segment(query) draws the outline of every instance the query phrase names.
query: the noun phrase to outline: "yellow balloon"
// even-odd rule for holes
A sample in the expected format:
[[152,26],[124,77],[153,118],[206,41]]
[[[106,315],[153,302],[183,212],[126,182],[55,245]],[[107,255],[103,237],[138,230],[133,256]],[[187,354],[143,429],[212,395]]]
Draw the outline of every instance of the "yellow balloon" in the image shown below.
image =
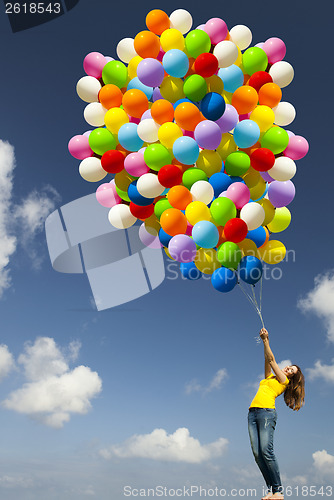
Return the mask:
[[168,76],[164,78],[164,79],[160,87],[160,91],[163,98],[170,101],[170,102],[174,103],[178,100],[184,98],[185,96],[183,89],[183,79],[174,77]]
[[182,34],[179,30],[172,28],[168,29],[167,29],[161,34],[160,39],[160,43],[162,48],[165,52],[171,49],[178,49],[182,51],[183,50],[185,46],[185,42],[184,38]]
[[196,165],[199,169],[203,170],[208,177],[212,175],[221,171],[222,167],[222,160],[218,152],[216,151],[204,149],[200,151],[199,156],[197,160]]
[[250,188],[250,198],[255,201],[259,199],[264,193],[266,189],[266,183],[262,177],[261,176],[257,184],[252,188]]
[[195,225],[198,222],[204,220],[210,221],[211,219],[211,214],[210,210],[207,205],[203,202],[199,201],[196,201],[189,203],[186,208],[185,213],[187,219],[191,225]]
[[176,139],[183,136],[183,133],[181,129],[176,123],[170,122],[166,122],[159,127],[158,132],[158,138],[161,143],[162,144],[166,147],[170,149],[172,148],[174,143]]
[[106,113],[104,119],[105,124],[108,130],[113,133],[117,134],[121,126],[129,122],[129,118],[127,114],[124,110],[117,107],[116,107],[109,109]]
[[130,60],[128,64],[128,75],[131,80],[137,76],[137,69],[138,65],[143,59],[143,58],[137,55]]
[[268,130],[268,129],[272,127],[275,119],[275,115],[273,110],[268,106],[264,105],[259,105],[251,112],[250,117],[250,119],[256,122],[260,128],[260,132],[264,132]]
[[199,248],[195,257],[194,262],[196,266],[202,273],[207,274],[211,274],[217,269],[221,267],[221,263],[217,260],[217,253],[215,249],[209,249]]
[[280,208],[276,208],[275,214],[272,220],[268,225],[268,229],[273,233],[277,233],[285,230],[289,225],[291,221],[291,214],[290,210],[286,207],[278,207]]
[[233,63],[236,65],[240,67],[242,60],[242,53],[239,47],[237,45],[238,52],[238,56],[235,62]]
[[286,249],[283,243],[277,240],[269,240],[268,242],[258,249],[259,254],[261,259],[266,263],[272,265],[278,264],[280,262],[285,258],[286,253]]
[[255,187],[259,181],[260,179],[260,172],[257,171],[251,167],[250,166],[246,173],[242,177],[245,182],[245,183],[249,189]]
[[223,95],[224,89],[224,85],[222,79],[217,75],[213,75],[210,77],[206,78],[206,80],[208,88],[208,92],[215,92],[221,95]]
[[238,148],[235,142],[232,134],[228,133],[224,133],[223,135],[222,133],[222,138],[220,143],[216,150],[219,154],[222,160],[225,161],[228,155],[233,152],[237,151]]
[[121,190],[127,192],[128,188],[131,183],[135,178],[127,173],[125,169],[122,170],[122,171],[116,174],[114,178],[116,186]]
[[163,247],[165,252],[167,255],[171,260],[176,260],[172,258],[167,247]]
[[254,241],[251,240],[246,238],[247,239],[245,239],[238,243],[239,248],[241,249],[243,256],[253,256],[258,257],[258,252],[257,247]]
[[160,222],[156,215],[154,214],[149,217],[145,219],[144,223],[145,225],[145,229],[151,234],[155,236],[159,234],[158,233],[161,227]]
[[268,226],[268,225],[273,219],[275,215],[275,208],[269,200],[265,198],[264,198],[258,202],[263,208],[265,212],[265,218],[262,224],[264,226]]
[[224,90],[222,96],[223,94],[224,99],[227,104],[231,104],[232,103],[232,99],[233,93],[228,92]]

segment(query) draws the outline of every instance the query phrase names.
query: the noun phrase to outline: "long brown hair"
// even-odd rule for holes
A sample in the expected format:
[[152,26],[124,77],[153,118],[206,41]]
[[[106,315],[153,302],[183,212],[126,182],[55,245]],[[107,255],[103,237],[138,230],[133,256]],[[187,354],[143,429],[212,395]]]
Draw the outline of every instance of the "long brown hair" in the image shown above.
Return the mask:
[[299,366],[294,364],[290,366],[296,366],[297,370],[296,374],[291,377],[288,385],[284,393],[284,400],[287,406],[297,412],[304,404],[305,392],[305,381],[304,376]]

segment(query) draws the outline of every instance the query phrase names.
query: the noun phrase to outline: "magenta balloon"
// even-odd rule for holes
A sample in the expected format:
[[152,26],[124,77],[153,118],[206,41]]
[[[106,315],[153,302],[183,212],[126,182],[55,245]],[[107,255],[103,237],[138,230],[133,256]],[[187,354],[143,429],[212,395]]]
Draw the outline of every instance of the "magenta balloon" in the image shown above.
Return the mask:
[[178,234],[171,239],[168,246],[168,250],[172,258],[180,262],[185,262],[185,263],[193,261],[196,255],[197,251],[196,244],[191,237],[184,234]]
[[85,71],[87,75],[92,76],[96,78],[101,78],[102,74],[102,70],[105,65],[108,61],[107,60],[101,53],[97,52],[91,52],[84,58],[83,65]]
[[77,135],[73,137],[70,140],[68,144],[68,148],[71,155],[77,159],[82,160],[86,158],[90,157],[94,154],[90,147],[89,146],[89,140],[87,136],[81,135]]
[[220,18],[210,18],[206,23],[204,27],[204,31],[208,34],[212,43],[213,44],[217,44],[221,41],[225,40],[226,37],[228,33],[228,29],[226,23]]
[[238,123],[239,117],[237,110],[231,105],[230,104],[226,104],[225,110],[223,114],[216,122],[219,126],[221,130],[222,134],[230,131],[235,128],[236,124]]
[[278,181],[274,181],[269,184],[268,191],[268,197],[273,206],[278,208],[286,206],[294,199],[295,195],[295,187],[292,181],[289,180],[284,182]]
[[127,155],[124,161],[124,167],[127,172],[131,175],[135,177],[139,177],[144,174],[149,172],[149,168],[145,162],[144,160],[144,156],[142,153],[138,152],[134,152]]
[[250,191],[246,184],[242,182],[234,182],[227,188],[226,193],[226,197],[227,197],[233,201],[237,209],[241,209],[244,205],[248,203],[250,199]]
[[164,78],[164,69],[162,65],[158,60],[151,58],[146,58],[139,62],[137,69],[137,76],[141,83],[147,86],[152,87],[158,87],[162,82]]
[[222,137],[222,133],[220,127],[216,122],[208,120],[202,120],[196,127],[194,131],[194,136],[196,141],[201,148],[212,150],[216,149],[219,145],[221,141]]
[[309,145],[307,141],[304,137],[294,135],[296,136],[290,136],[288,145],[286,149],[284,150],[283,154],[288,157],[294,160],[298,160],[304,157],[307,153],[309,149]]
[[263,44],[262,49],[266,52],[268,59],[269,64],[273,64],[277,62],[282,60],[285,57],[286,53],[286,48],[285,44],[281,39],[276,37],[271,37],[273,38],[270,38]]

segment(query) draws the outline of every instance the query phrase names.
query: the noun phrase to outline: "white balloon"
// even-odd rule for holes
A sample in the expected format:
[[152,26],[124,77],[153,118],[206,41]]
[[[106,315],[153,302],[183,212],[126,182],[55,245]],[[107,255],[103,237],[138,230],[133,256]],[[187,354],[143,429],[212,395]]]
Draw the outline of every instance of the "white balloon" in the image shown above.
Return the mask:
[[221,68],[225,68],[235,63],[238,57],[238,49],[236,45],[231,41],[224,40],[218,43],[215,47],[213,51],[213,55],[218,59],[219,67]]
[[79,172],[82,178],[89,182],[98,182],[106,177],[107,173],[102,167],[100,159],[95,157],[88,157],[81,161],[79,168]]
[[281,89],[289,85],[293,79],[294,75],[294,70],[291,64],[285,61],[278,61],[271,66],[269,73],[272,78],[274,83],[276,83]]
[[199,180],[194,183],[191,188],[190,191],[192,195],[193,199],[193,201],[200,201],[208,205],[213,199],[214,195],[214,190],[212,186],[209,182],[203,180]]
[[262,206],[255,202],[250,202],[243,206],[240,212],[240,218],[247,224],[248,230],[253,230],[258,228],[263,223],[265,216],[265,212]]
[[137,131],[138,136],[145,142],[150,143],[156,142],[158,139],[158,131],[160,127],[160,125],[156,123],[153,119],[148,119],[143,120],[138,124]]
[[158,176],[152,173],[148,173],[143,175],[138,179],[137,184],[137,189],[139,193],[143,196],[147,198],[155,198],[156,196],[160,196],[165,189],[165,187],[161,185],[158,180]]
[[236,25],[229,31],[231,41],[237,45],[240,49],[241,50],[245,50],[251,44],[252,40],[252,33],[250,29],[246,26],[244,25]]
[[129,63],[132,58],[138,55],[135,50],[134,45],[134,39],[132,38],[123,38],[118,44],[116,50],[117,56],[118,54],[119,59],[125,63]]
[[107,111],[107,109],[103,107],[101,103],[97,103],[95,102],[87,105],[84,110],[84,117],[86,121],[88,124],[93,126],[98,127],[104,126],[104,117]]
[[275,114],[275,119],[274,123],[280,126],[284,126],[288,125],[294,121],[296,115],[296,111],[294,107],[291,103],[287,102],[281,101],[276,107],[272,108]]
[[192,26],[193,21],[192,17],[190,13],[184,9],[178,9],[174,11],[173,11],[169,17],[170,19],[171,24],[171,28],[177,29],[178,30],[183,34],[187,33],[191,28]]
[[130,210],[129,206],[122,203],[120,203],[111,208],[108,214],[108,218],[110,223],[115,227],[119,229],[125,229],[134,225],[137,220],[136,216],[133,216]]
[[294,161],[288,157],[283,156],[276,158],[274,165],[267,173],[274,179],[278,181],[285,181],[289,180],[293,178],[296,172],[296,165]]
[[98,102],[98,94],[101,88],[100,82],[95,78],[91,76],[83,76],[77,83],[76,87],[76,91],[79,97],[84,101],[90,103],[94,102]]

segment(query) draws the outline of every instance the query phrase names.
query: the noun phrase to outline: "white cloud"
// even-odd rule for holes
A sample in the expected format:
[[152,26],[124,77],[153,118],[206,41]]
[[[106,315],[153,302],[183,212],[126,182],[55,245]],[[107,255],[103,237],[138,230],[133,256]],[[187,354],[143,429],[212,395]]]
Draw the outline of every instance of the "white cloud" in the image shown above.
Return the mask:
[[314,288],[308,292],[304,298],[299,299],[298,306],[303,312],[313,312],[324,321],[327,331],[328,339],[332,342],[334,342],[334,306],[333,308],[334,300],[334,269],[332,271],[322,274],[316,276],[314,280]]
[[[22,354],[18,358],[18,364],[22,366],[26,381],[21,388],[13,391],[2,403],[5,408],[30,416],[51,427],[59,428],[69,421],[72,414],[86,414],[91,408],[91,400],[102,390],[102,382],[97,372],[93,372],[90,368],[82,365],[70,370],[67,361],[53,339],[48,337],[41,337],[36,339],[34,343],[26,343]],[[77,357],[80,346],[77,343],[74,350]],[[68,348],[71,354],[71,347]]]
[[13,173],[15,166],[14,148],[7,142],[0,140],[0,298],[5,290],[11,286],[11,280],[8,266],[11,255],[15,252],[17,242],[13,233],[10,229],[10,221],[11,217],[10,213],[11,209],[11,202],[13,183]]
[[330,382],[334,383],[334,357],[332,360],[333,365],[327,365],[322,363],[322,361],[318,360],[315,363],[313,368],[309,368],[307,369],[308,377],[312,380],[313,380],[317,378],[322,378],[328,382]]
[[319,451],[312,453],[313,465],[317,473],[321,476],[328,476],[331,480],[334,476],[334,456],[330,454],[325,450]]
[[15,488],[22,488],[24,489],[31,488],[35,485],[34,484],[33,480],[30,478],[19,476],[13,476],[5,475],[1,477],[0,478],[0,488],[14,489]]
[[169,434],[163,429],[154,429],[151,434],[134,435],[122,443],[110,446],[109,448],[100,450],[100,455],[107,460],[113,457],[127,458],[136,457],[165,461],[196,463],[200,463],[222,455],[226,451],[228,444],[228,440],[224,438],[220,438],[216,441],[203,446],[198,439],[191,437],[188,428],[178,428],[173,434]]
[[204,394],[212,391],[216,389],[220,389],[223,383],[226,379],[228,377],[226,369],[219,369],[214,376],[207,386],[203,386],[197,382],[196,378],[185,385],[185,393],[190,394],[193,392],[200,392]]
[[10,352],[7,345],[2,344],[1,346],[0,344],[0,381],[10,373],[15,366],[15,364],[13,356]]

